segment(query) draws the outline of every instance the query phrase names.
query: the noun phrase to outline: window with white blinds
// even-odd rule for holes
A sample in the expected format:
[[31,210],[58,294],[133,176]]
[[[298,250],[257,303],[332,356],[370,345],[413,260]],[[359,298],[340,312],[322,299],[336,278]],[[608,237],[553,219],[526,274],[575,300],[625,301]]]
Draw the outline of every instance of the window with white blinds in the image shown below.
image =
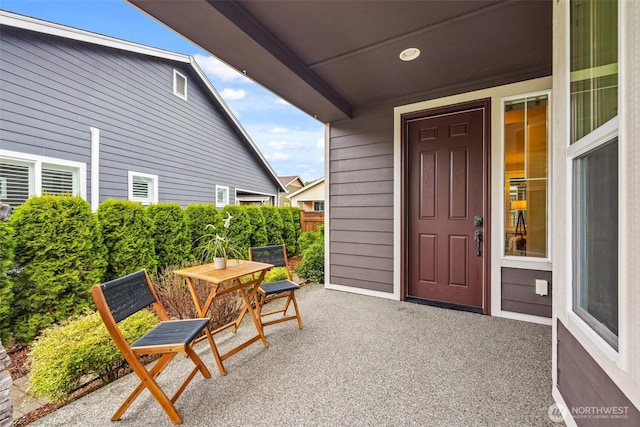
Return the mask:
[[23,204],[29,197],[47,194],[54,195],[70,194],[85,197],[82,181],[85,171],[85,165],[81,163],[39,156],[34,156],[23,153],[0,150],[0,201],[14,208]]
[[74,194],[74,173],[70,170],[64,170],[42,166],[42,190],[43,194],[57,195],[68,194]]
[[31,194],[30,177],[33,167],[28,164],[21,164],[17,162],[11,162],[0,160],[0,200],[4,203],[8,204],[13,207],[19,206],[25,202]]
[[158,179],[157,175],[144,174],[130,171],[129,174],[129,200],[144,203],[142,204],[157,203],[158,199]]

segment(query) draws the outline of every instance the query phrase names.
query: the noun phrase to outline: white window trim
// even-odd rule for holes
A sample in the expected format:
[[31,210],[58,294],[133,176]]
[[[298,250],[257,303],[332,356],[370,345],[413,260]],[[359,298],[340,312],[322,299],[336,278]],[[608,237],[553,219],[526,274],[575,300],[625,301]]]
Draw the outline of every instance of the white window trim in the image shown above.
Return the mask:
[[[541,269],[531,265],[523,267],[520,262],[527,264],[536,263],[551,263],[552,255],[552,241],[551,236],[553,235],[552,224],[553,213],[552,210],[552,160],[552,116],[552,90],[545,90],[504,97],[500,99],[500,134],[501,142],[500,146],[501,152],[500,156],[501,160],[500,174],[501,178],[501,191],[504,191],[505,185],[505,167],[504,160],[505,154],[504,107],[506,102],[520,99],[547,95],[548,126],[547,133],[547,143],[547,257],[513,256],[506,255],[503,246],[501,249],[502,266],[507,267]],[[501,221],[500,232],[502,237],[506,235],[504,212],[506,211],[504,194],[502,194],[500,203]],[[510,261],[521,265],[507,265]]]
[[67,160],[12,151],[0,149],[0,159],[21,164],[29,163],[33,169],[34,180],[29,182],[29,196],[42,196],[42,165],[50,166],[54,168],[66,169],[76,173],[77,183],[74,182],[74,195],[78,195],[82,198],[86,200],[86,163]]
[[[142,205],[146,205],[158,203],[158,190],[159,186],[158,181],[158,175],[151,174],[132,171],[128,171],[128,200],[142,203]],[[139,177],[149,179],[152,181],[152,193],[151,197],[145,198],[138,198],[134,197],[133,192],[133,177]]]
[[[624,40],[622,36],[624,19],[624,2],[618,2],[618,53],[619,68],[618,83],[618,115],[572,144],[570,142],[571,125],[570,76],[568,71],[564,77],[564,88],[567,98],[565,124],[567,130],[566,149],[566,194],[565,229],[573,237],[573,202],[574,198],[573,175],[573,160],[604,144],[618,136],[618,173],[619,181],[618,220],[620,225],[623,214],[623,203],[624,177],[621,170],[624,164],[621,154],[625,152],[625,145],[620,136],[619,117],[624,113],[621,109],[621,97],[624,92],[625,82],[621,73],[620,61],[624,56]],[[618,350],[614,348],[573,310],[574,288],[573,265],[574,245],[572,237],[566,244],[566,267],[565,310],[568,330],[574,335],[592,357],[608,372],[607,361],[621,368],[628,363],[626,350],[625,332],[627,327],[622,323],[628,321],[625,297],[628,293],[619,257],[618,268]],[[570,12],[568,6],[565,16],[566,31],[564,36],[567,47],[565,53],[565,67],[570,67],[571,46],[569,45],[570,31]],[[618,234],[618,251],[622,254],[624,242],[624,231],[619,229]]]
[[[229,203],[229,199],[230,195],[228,186],[216,185],[215,188],[215,201],[216,207],[220,208],[228,205]],[[218,190],[226,190],[226,196],[224,202],[220,203],[218,200]]]
[[[174,95],[175,95],[182,99],[187,100],[188,90],[188,80],[186,76],[178,71],[174,69],[173,72],[173,91]],[[177,89],[177,80],[178,76],[182,77],[185,81],[184,94],[181,94]]]

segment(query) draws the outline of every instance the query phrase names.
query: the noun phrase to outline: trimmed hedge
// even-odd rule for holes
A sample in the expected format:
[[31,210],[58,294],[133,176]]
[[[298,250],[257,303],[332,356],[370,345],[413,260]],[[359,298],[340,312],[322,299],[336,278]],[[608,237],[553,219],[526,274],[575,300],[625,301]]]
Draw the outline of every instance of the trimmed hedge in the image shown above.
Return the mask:
[[268,245],[276,245],[284,243],[282,232],[283,224],[282,217],[279,215],[278,210],[279,208],[271,206],[263,206],[260,208],[265,218],[266,229],[267,233],[267,239]]
[[[29,375],[34,395],[54,400],[59,400],[64,398],[79,386],[82,378],[87,375],[96,376],[107,382],[115,380],[126,363],[106,329],[99,315],[96,311],[68,321],[61,325],[51,327],[43,331],[42,335],[35,341],[30,355],[31,366]],[[118,324],[126,340],[132,343],[158,323],[158,318],[148,310],[141,310]]]
[[232,218],[230,222],[228,233],[230,239],[243,259],[248,259],[248,249],[251,245],[252,228],[250,218],[245,208],[246,207],[227,205],[219,211],[219,214],[216,221],[216,230],[222,230],[224,221],[227,217],[227,213],[231,215]]
[[198,254],[202,253],[203,237],[211,232],[205,227],[209,224],[216,225],[217,210],[214,204],[191,204],[186,207],[185,211],[187,223],[190,232],[191,240],[191,252],[194,257]]
[[101,203],[98,208],[97,215],[105,244],[108,250],[108,265],[104,280],[112,280],[145,268],[150,272],[156,271],[157,263],[153,238],[153,223],[146,214],[145,210],[142,205],[136,202],[110,199]]
[[87,202],[80,197],[64,196],[42,196],[30,198],[10,216],[10,224],[15,231],[15,264],[21,268],[13,287],[14,298],[12,306],[11,329],[15,338],[22,342],[30,342],[41,329],[80,313],[93,304],[90,294],[91,285],[102,283],[105,271],[105,251],[98,223]]
[[279,208],[278,211],[282,219],[283,224],[282,231],[282,235],[286,248],[288,257],[295,255],[297,243],[296,238],[296,232],[294,227],[294,223],[290,208]]
[[260,208],[256,206],[246,206],[245,209],[249,217],[250,223],[251,223],[252,233],[250,237],[250,242],[252,247],[256,247],[265,246],[268,244],[268,238],[265,218]]
[[176,266],[183,262],[192,258],[191,251],[191,239],[186,217],[185,213],[178,203],[159,203],[146,208],[147,214],[154,224],[152,239],[153,237],[157,264],[161,268],[167,266]]
[[[297,243],[302,233],[301,226],[301,212],[300,208],[294,207],[288,207],[290,208],[285,208],[290,210],[292,217],[294,226],[295,234],[295,240]],[[296,245],[296,254],[300,253],[300,249],[298,245]]]
[[15,243],[13,229],[6,223],[0,220],[0,341],[6,341],[10,336],[10,319],[13,314],[13,288],[12,281],[8,274],[13,266]]

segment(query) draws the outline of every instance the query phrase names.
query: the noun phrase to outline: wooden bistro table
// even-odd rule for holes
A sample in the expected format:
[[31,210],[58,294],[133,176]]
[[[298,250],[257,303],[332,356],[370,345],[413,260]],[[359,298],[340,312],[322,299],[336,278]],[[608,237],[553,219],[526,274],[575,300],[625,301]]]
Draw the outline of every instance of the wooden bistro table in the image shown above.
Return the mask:
[[[265,336],[261,324],[254,311],[251,302],[255,300],[258,287],[264,279],[266,272],[272,268],[272,264],[241,260],[229,259],[225,269],[215,269],[213,263],[176,270],[175,273],[185,277],[198,313],[199,317],[206,317],[209,310],[214,300],[217,296],[238,290],[244,302],[244,309],[237,319],[213,331],[211,335],[199,337],[198,341],[207,338],[209,342],[221,375],[226,375],[226,371],[222,362],[228,358],[256,341],[261,340],[265,348],[269,346]],[[236,331],[247,311],[251,315],[257,334],[220,356],[212,336],[231,327]],[[193,279],[205,281],[210,284],[210,292],[203,304],[197,295]],[[240,278],[250,276],[249,280],[241,282]],[[250,295],[247,294],[247,289],[250,289]]]

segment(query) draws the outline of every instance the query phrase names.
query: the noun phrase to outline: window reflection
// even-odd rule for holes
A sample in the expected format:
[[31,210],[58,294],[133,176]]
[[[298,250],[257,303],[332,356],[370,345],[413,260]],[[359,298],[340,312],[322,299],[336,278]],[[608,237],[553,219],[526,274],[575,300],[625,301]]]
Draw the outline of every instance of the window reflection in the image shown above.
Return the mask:
[[547,218],[548,214],[547,201],[548,147],[548,95],[535,96],[505,102],[504,118],[505,126],[504,190],[505,204],[505,254],[509,256],[547,257]]

